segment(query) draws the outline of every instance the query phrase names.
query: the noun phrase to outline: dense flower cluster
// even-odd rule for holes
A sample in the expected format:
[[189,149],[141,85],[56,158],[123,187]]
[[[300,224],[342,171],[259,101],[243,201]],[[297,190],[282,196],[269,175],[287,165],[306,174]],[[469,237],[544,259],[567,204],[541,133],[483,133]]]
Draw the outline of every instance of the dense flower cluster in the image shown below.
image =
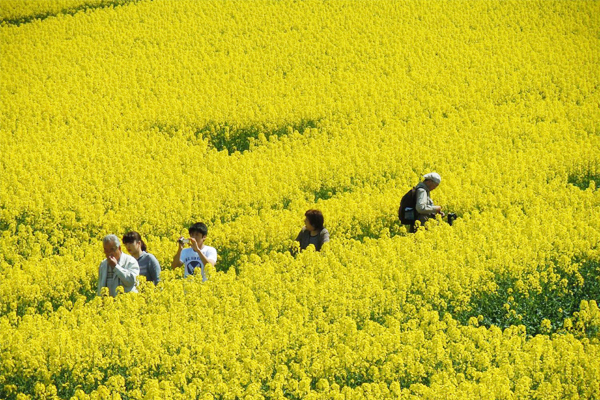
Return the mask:
[[[600,3],[589,1],[370,2],[334,1],[82,1],[1,2],[0,169],[0,398],[18,399],[312,398],[319,399],[430,398],[600,398],[600,189],[600,96],[598,19]],[[103,257],[101,238],[108,233],[139,231],[164,270],[157,288],[141,279],[139,294],[96,297],[98,266]],[[443,182],[432,194],[436,203],[460,216],[453,226],[436,219],[412,235],[396,220],[400,197],[427,172],[436,170]],[[218,249],[219,259],[206,282],[170,268],[178,237],[197,220],[209,225],[208,244]],[[332,240],[320,252],[306,251],[293,256],[289,251],[308,208],[321,209]]]

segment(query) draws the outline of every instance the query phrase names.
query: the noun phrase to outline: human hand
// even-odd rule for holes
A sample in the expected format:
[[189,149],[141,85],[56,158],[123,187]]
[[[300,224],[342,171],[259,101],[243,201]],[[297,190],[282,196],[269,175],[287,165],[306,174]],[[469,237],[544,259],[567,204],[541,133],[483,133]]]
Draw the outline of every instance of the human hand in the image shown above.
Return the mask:
[[179,249],[179,251],[183,250],[185,246],[185,242],[184,241],[185,239],[182,235],[177,241]]
[[107,259],[107,262],[110,267],[114,268],[117,264],[118,263],[117,259],[113,256],[109,256]]
[[189,242],[191,247],[196,253],[200,254],[200,249],[196,240],[197,239],[191,238],[189,238]]

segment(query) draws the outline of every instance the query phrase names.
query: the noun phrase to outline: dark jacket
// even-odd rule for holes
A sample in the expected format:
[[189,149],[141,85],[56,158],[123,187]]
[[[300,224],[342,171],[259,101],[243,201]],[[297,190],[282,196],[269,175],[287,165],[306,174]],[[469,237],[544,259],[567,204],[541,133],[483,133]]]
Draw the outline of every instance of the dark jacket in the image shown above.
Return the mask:
[[[300,249],[306,249],[310,243],[310,231],[303,227],[296,239],[300,244]],[[315,246],[316,251],[320,251],[321,248],[324,243],[329,241],[329,233],[327,229],[323,228],[318,236],[319,240]]]

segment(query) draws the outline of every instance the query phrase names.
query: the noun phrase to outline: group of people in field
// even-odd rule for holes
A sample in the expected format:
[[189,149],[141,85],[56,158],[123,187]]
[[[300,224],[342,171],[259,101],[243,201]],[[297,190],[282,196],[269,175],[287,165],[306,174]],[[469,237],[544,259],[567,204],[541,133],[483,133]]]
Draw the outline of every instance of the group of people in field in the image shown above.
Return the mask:
[[[139,233],[133,231],[125,234],[122,239],[113,234],[108,235],[103,238],[103,246],[106,259],[102,261],[99,267],[99,274],[97,294],[101,296],[102,290],[105,286],[112,297],[117,295],[117,287],[122,286],[124,292],[137,292],[137,276],[144,276],[148,282],[152,282],[156,285],[160,281],[161,266],[155,256],[147,252],[147,248]],[[189,238],[181,237],[177,240],[177,250],[171,263],[172,268],[184,267],[184,277],[200,273],[202,280],[206,281],[206,266],[210,264],[214,266],[217,261],[217,250],[213,247],[204,244],[208,234],[208,227],[203,222],[198,222],[188,228]],[[322,212],[318,210],[310,209],[305,214],[304,226],[297,236],[296,240],[299,244],[300,249],[305,249],[312,244],[318,252],[324,243],[329,241],[329,233],[324,226],[324,218]],[[122,243],[129,254],[122,252]]]
[[[139,233],[134,231],[125,234],[121,240],[114,233],[103,237],[105,259],[100,263],[97,293],[100,296],[104,287],[108,288],[109,296],[117,296],[117,288],[121,286],[124,292],[137,292],[138,276],[144,276],[148,282],[153,282],[155,286],[160,280],[161,266],[155,256],[147,252],[147,248]],[[189,238],[181,237],[177,240],[177,249],[170,264],[172,268],[184,267],[184,277],[200,272],[203,281],[207,281],[206,266],[210,264],[215,266],[217,262],[217,249],[205,244],[208,233],[207,225],[199,221],[188,228]],[[430,194],[441,182],[441,176],[434,172],[425,175],[423,180],[403,197],[399,212],[400,221],[411,226],[411,232],[415,231],[417,224],[423,224],[437,214],[445,215],[441,207],[433,203]],[[329,242],[329,232],[324,226],[324,218],[321,211],[312,209],[305,212],[304,226],[295,239],[302,251],[312,244],[316,251],[320,251],[324,243]],[[122,251],[121,243],[126,247],[128,254]]]

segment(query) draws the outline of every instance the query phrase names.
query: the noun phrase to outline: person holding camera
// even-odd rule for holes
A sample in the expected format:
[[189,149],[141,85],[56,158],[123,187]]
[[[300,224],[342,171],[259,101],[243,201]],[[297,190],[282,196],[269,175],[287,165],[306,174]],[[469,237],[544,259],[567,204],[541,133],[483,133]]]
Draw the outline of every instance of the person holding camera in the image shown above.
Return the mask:
[[328,229],[324,228],[324,219],[322,211],[312,209],[307,211],[306,210],[304,222],[305,225],[295,239],[299,244],[301,250],[306,249],[310,244],[314,245],[316,251],[320,251],[323,244],[330,240]]
[[139,276],[145,276],[147,282],[153,282],[156,286],[160,279],[161,266],[155,256],[146,252],[147,248],[139,233],[134,231],[132,231],[127,233],[123,236],[122,241],[130,255],[131,255],[137,260],[140,270]]
[[137,293],[136,283],[139,272],[139,266],[135,258],[122,252],[119,238],[113,234],[103,237],[103,246],[106,259],[102,261],[99,267],[99,276],[97,290],[97,295],[100,296],[103,287],[108,287],[110,296],[115,297],[117,294],[117,287],[122,285],[125,293],[132,292]]
[[[177,242],[178,244],[178,249],[172,261],[172,267],[177,268],[184,265],[184,277],[195,274],[197,268],[200,268],[203,282],[207,280],[205,270],[205,265],[210,264],[215,265],[217,260],[217,250],[210,246],[205,245],[204,242],[206,240],[208,229],[204,223],[199,222],[192,225],[189,229],[189,238],[180,237]],[[186,248],[185,245],[191,246]]]
[[[417,213],[415,222],[420,221],[422,226],[429,218],[435,218],[435,214],[441,214],[442,218],[446,214],[442,211],[442,207],[434,204],[430,196],[430,192],[436,189],[441,182],[441,176],[434,171],[423,176],[424,181],[419,183],[415,188],[416,203],[415,208]],[[410,229],[414,232],[416,226],[413,224]]]

